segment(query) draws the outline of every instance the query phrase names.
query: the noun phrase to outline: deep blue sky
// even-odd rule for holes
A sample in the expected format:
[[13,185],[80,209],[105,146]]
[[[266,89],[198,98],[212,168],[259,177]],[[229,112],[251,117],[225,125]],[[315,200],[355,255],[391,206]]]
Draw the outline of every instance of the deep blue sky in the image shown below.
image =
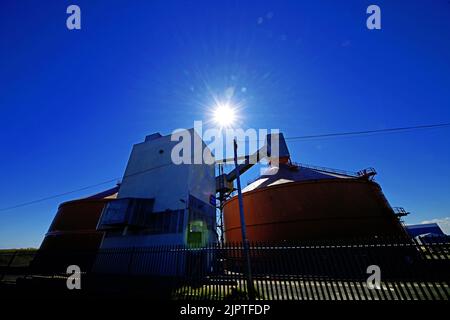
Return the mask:
[[[344,131],[374,129],[450,121],[450,4],[447,0],[399,1],[154,1],[31,1],[3,0],[0,5],[0,125],[1,167],[0,204],[2,208],[122,176],[132,144],[141,141],[145,135],[157,131],[166,134],[179,127],[193,127],[193,120],[208,120],[208,106],[211,102],[210,91],[221,96],[230,86],[236,90],[235,98],[246,101],[241,113],[242,127],[247,128],[279,128],[288,136]],[[406,221],[412,223],[450,216],[450,150],[449,146],[450,128],[396,134],[291,142],[290,147],[294,161],[351,170],[374,166],[379,173],[377,178],[392,206],[403,206],[412,213]],[[38,246],[52,219],[60,202],[87,195],[111,186],[111,184],[13,210],[0,212],[0,248]],[[366,27],[366,7],[374,2],[382,9],[382,31],[369,31]],[[66,9],[69,4],[78,4],[82,11],[82,31],[66,30]]]

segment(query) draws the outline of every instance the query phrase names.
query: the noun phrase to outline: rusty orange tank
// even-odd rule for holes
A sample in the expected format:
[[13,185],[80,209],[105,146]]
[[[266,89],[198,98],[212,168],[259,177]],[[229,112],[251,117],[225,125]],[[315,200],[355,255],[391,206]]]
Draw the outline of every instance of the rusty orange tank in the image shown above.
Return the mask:
[[[353,174],[330,169],[287,163],[282,163],[277,167],[272,167],[263,175],[243,189],[243,198],[245,217],[247,228],[247,236],[250,241],[281,241],[347,239],[361,237],[384,236],[407,236],[402,225],[383,194],[380,186],[371,179],[375,171],[363,171],[357,174]],[[239,210],[237,197],[233,197],[225,203],[224,208],[225,241],[242,241],[241,233]]]
[[103,233],[96,230],[97,224],[105,204],[111,200],[116,198],[118,186],[87,198],[65,202],[60,205],[53,221],[40,247],[40,250],[65,250],[88,251],[96,251],[99,247],[103,237]]
[[47,272],[59,272],[66,270],[67,266],[74,264],[78,265],[83,270],[89,270],[95,260],[96,254],[105,233],[96,230],[97,224],[105,205],[111,200],[116,198],[118,186],[87,198],[65,202],[60,205],[53,221],[32,263],[33,268]]

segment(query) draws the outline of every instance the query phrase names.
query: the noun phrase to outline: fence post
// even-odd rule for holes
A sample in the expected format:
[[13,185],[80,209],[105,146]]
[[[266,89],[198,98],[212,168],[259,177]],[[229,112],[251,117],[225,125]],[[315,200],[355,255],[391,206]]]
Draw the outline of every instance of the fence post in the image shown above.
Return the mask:
[[135,248],[134,245],[131,249],[129,262],[128,264],[128,268],[127,272],[128,276],[131,276],[131,270],[133,261],[134,251],[135,253]]

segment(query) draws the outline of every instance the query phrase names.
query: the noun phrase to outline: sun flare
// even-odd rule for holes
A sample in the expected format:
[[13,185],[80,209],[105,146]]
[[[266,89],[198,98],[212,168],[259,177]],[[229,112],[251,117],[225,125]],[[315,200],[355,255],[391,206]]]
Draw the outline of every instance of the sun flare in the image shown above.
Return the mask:
[[218,104],[215,108],[213,112],[213,121],[222,128],[227,128],[231,127],[234,123],[236,119],[236,111],[234,107],[229,104]]

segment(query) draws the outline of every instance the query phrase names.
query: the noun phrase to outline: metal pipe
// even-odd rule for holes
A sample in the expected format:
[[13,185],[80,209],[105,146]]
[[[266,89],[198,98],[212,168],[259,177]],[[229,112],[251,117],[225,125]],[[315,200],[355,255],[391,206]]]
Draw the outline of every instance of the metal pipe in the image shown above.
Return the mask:
[[238,193],[238,198],[240,217],[242,238],[244,251],[244,255],[246,260],[247,286],[250,301],[255,299],[255,292],[252,275],[251,268],[249,249],[249,243],[247,237],[246,230],[246,226],[243,205],[243,200],[241,188],[239,168],[238,164],[237,149],[237,142],[234,138],[234,160],[236,172],[237,189]]

